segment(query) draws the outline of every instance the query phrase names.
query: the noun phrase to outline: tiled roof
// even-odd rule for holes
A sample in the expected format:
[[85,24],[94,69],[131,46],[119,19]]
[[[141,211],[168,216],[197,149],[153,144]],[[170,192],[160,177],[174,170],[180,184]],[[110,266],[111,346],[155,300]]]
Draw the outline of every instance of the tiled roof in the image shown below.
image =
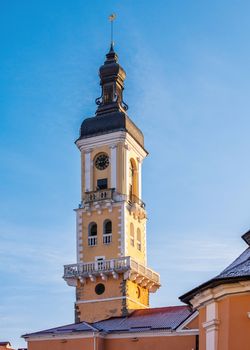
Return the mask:
[[175,306],[158,308],[154,308],[141,310],[137,310],[128,316],[124,317],[117,317],[97,322],[91,324],[86,322],[76,323],[64,326],[54,328],[34,333],[24,335],[23,337],[46,335],[70,334],[71,333],[88,331],[93,332],[115,333],[126,332],[141,332],[159,330],[174,330],[190,316],[194,312],[187,306],[183,305],[181,306]]
[[181,296],[180,300],[186,303],[188,303],[197,293],[202,291],[210,287],[214,287],[220,284],[237,282],[237,281],[250,279],[250,247],[248,247],[238,258],[218,275],[215,277],[197,287]]
[[53,334],[55,335],[72,333],[73,332],[79,332],[90,331],[88,332],[98,331],[95,329],[89,324],[85,322],[80,322],[82,323],[71,324],[63,326],[61,326],[49,329],[36,332],[35,333],[25,334],[23,337],[34,335],[38,335],[36,336],[43,335],[48,335]]
[[127,317],[117,318],[113,318],[106,320],[97,322],[92,325],[97,328],[101,331],[113,333],[116,332],[146,331],[151,330],[168,329],[173,330],[177,328],[187,317],[191,315],[190,309],[185,306],[175,306],[171,307],[153,308],[151,309],[137,310]]
[[249,276],[250,278],[250,247],[248,247],[236,260],[225,269],[217,276],[216,275],[215,279],[219,279],[228,277],[232,277]]

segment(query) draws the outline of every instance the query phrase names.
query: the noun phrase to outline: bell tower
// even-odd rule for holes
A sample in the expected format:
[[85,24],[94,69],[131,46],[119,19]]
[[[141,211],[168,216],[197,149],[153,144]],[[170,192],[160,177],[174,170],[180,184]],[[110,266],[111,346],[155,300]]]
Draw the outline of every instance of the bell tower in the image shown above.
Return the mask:
[[142,185],[141,176],[143,159],[148,155],[144,147],[144,139],[143,134],[127,115],[128,106],[123,102],[123,92],[126,73],[118,62],[118,58],[112,44],[104,62],[99,71],[101,90],[101,96],[96,99],[97,108],[95,116],[84,120],[81,126],[80,135],[75,142],[81,154],[81,203],[76,211],[77,251],[77,263],[64,266],[64,278],[67,284],[76,288],[75,316],[76,322],[86,321],[93,322],[115,316],[122,316],[126,315],[135,309],[149,308],[149,293],[154,292],[160,287],[160,275],[147,267],[146,236],[146,224],[147,218],[145,203],[141,200],[142,194]]

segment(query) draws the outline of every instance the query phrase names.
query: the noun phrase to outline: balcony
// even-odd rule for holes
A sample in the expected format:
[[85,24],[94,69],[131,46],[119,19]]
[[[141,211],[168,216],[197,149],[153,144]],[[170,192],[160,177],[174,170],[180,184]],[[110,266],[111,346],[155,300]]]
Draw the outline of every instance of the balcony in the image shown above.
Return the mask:
[[96,277],[101,277],[104,281],[111,277],[118,280],[119,274],[123,274],[123,279],[128,279],[135,282],[143,287],[147,288],[151,292],[155,292],[160,286],[160,277],[157,273],[138,262],[134,259],[130,257],[122,257],[122,258],[92,262],[67,265],[64,266],[64,275],[63,277],[68,284],[72,286],[77,286],[78,281],[83,284],[89,278],[92,282],[96,282]]
[[108,233],[110,234],[103,234],[103,244],[110,244],[112,241],[112,233]]
[[104,189],[95,191],[87,192],[85,194],[84,202],[86,203],[90,203],[105,200],[113,200],[113,195],[114,189]]
[[97,244],[97,236],[89,236],[88,239],[88,246],[96,246]]
[[135,204],[136,204],[142,208],[143,209],[145,209],[146,205],[143,201],[136,196],[134,195],[130,195],[128,201],[128,202],[131,206]]

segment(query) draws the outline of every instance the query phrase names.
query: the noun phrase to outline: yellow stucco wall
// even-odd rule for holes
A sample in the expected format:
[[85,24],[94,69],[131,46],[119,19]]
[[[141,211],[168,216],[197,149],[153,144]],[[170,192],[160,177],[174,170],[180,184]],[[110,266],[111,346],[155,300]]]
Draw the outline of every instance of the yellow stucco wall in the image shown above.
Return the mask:
[[[126,239],[127,255],[132,257],[136,259],[139,263],[146,264],[146,241],[145,229],[146,219],[140,220],[137,218],[135,218],[132,212],[128,212],[126,218]],[[139,228],[141,232],[141,250],[138,250],[137,245],[137,229]],[[131,238],[130,225],[133,224],[134,228],[134,247],[131,243]]]
[[[131,281],[123,279],[121,274],[118,279],[114,279],[111,275],[106,282],[99,277],[97,277],[95,282],[91,282],[88,278],[83,286],[79,285],[77,288],[77,292],[76,311],[78,315],[78,320],[83,321],[92,322],[116,316],[123,316],[135,309],[141,309],[148,306],[149,300],[149,294],[147,289],[140,287],[135,283]],[[96,294],[95,290],[96,284],[102,283],[105,287],[104,293],[100,295]],[[93,302],[83,303],[80,301],[90,301],[93,300]]]
[[[138,155],[132,147],[126,148],[123,142],[117,143],[116,162],[117,166],[116,170],[117,180],[117,185],[116,189],[118,193],[124,194],[128,194],[128,188],[129,172],[128,172],[130,160],[132,160],[135,164],[135,168],[138,169]],[[103,145],[105,146],[98,147],[90,151],[91,166],[90,170],[91,176],[91,190],[94,191],[96,190],[97,179],[108,178],[108,188],[111,188],[111,166],[109,166],[103,170],[99,170],[95,167],[94,163],[96,156],[100,153],[106,153],[110,159],[111,155],[111,151],[110,147]],[[82,182],[82,196],[84,199],[85,187],[85,152],[81,152],[81,168],[82,174],[81,178]],[[139,179],[137,175],[135,177],[135,195],[138,196],[138,185]]]
[[[106,260],[116,259],[125,256],[130,256],[140,263],[146,266],[146,217],[133,210],[124,196],[125,201],[118,205],[114,203],[111,211],[101,203],[100,208],[95,208],[92,202],[89,209],[78,212],[81,222],[81,238],[79,244],[79,255],[80,261],[86,263],[95,261],[97,257],[102,257]],[[108,280],[104,281],[99,277],[92,283],[88,277],[82,286],[78,281],[77,294],[77,309],[80,319],[87,321],[107,318],[113,316],[120,316],[129,310],[148,307],[149,303],[149,294],[148,290],[131,281],[123,281],[125,277],[121,274],[118,280],[114,280],[112,276],[108,276]],[[116,144],[116,192],[125,195],[129,196],[129,171],[131,160],[134,165],[135,172],[134,187],[134,195],[139,196],[139,176],[138,172],[139,166],[138,154],[131,145],[126,145],[123,141]],[[99,147],[94,147],[90,152],[90,190],[95,191],[98,179],[108,178],[108,188],[112,188],[111,181],[111,147],[103,145]],[[98,170],[95,166],[95,159],[99,153],[106,153],[110,159],[110,164],[105,170]],[[112,243],[108,244],[103,244],[103,224],[107,220],[112,220]],[[93,222],[97,223],[97,245],[93,246],[88,246],[88,232],[89,224]],[[82,193],[83,199],[85,192],[85,151],[83,151],[81,160],[82,164]],[[94,288],[97,283],[103,283],[106,287],[105,291],[101,296],[96,295]],[[132,222],[134,226],[134,246],[131,245],[130,225]],[[137,229],[140,229],[140,240],[141,248],[138,247],[137,233]],[[119,297],[127,297],[123,300],[111,300]],[[80,301],[90,301],[94,301],[90,303],[80,303]],[[93,317],[93,308],[95,311],[95,317]],[[99,302],[104,299],[109,300]],[[140,207],[141,212],[145,213]]]
[[[128,280],[126,284],[127,292],[127,294],[132,300],[129,299],[127,302],[127,307],[129,310],[138,309],[142,309],[144,306],[147,307],[149,306],[149,293],[147,289],[137,285],[137,284],[133,282]],[[133,300],[137,302],[135,302],[131,301]]]
[[[121,208],[122,207],[118,206],[113,208],[111,213],[107,208],[102,210],[101,214],[98,214],[96,210],[92,212],[90,217],[86,212],[82,214],[82,247],[80,252],[83,254],[83,259],[82,257],[80,261],[87,262],[95,261],[95,257],[100,256],[105,256],[105,259],[113,259],[119,257],[120,249],[119,250],[120,242],[117,240],[120,238],[121,224]],[[103,222],[108,219],[112,221],[112,242],[109,244],[103,244]],[[97,223],[97,231],[98,229],[97,238],[97,246],[88,246],[88,227],[91,222]]]

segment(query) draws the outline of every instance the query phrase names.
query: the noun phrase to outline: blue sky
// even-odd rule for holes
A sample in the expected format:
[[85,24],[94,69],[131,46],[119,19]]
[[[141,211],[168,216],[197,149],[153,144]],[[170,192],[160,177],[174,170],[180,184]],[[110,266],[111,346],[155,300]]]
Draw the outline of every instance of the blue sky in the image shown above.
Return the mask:
[[13,0],[0,3],[0,39],[1,43],[0,62],[0,177],[0,269],[1,277],[0,300],[0,340],[9,340],[17,347],[25,344],[19,337],[24,333],[73,322],[74,290],[62,281],[63,264],[75,262],[75,218],[73,210],[80,202],[80,155],[74,144],[82,119],[95,113],[94,99],[100,94],[97,73],[109,46],[109,32],[108,15],[114,11],[117,15],[115,26],[115,46],[122,65],[127,73],[125,101],[129,106],[129,115],[144,132],[147,148],[150,154],[143,167],[143,200],[147,203],[148,217],[148,264],[161,273],[162,289],[150,299],[152,307],[179,303],[178,296],[218,273],[246,247],[240,237],[250,226],[249,204],[250,192],[249,132],[250,122],[249,17],[250,1],[214,0],[207,2],[198,0],[114,1],[87,0],[83,1]]

